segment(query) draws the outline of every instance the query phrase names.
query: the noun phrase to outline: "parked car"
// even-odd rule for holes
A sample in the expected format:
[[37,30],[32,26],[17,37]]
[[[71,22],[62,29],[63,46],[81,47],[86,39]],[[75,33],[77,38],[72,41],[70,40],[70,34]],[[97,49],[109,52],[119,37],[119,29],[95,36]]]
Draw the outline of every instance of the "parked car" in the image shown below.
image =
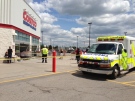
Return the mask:
[[71,53],[75,50],[67,50],[67,53]]

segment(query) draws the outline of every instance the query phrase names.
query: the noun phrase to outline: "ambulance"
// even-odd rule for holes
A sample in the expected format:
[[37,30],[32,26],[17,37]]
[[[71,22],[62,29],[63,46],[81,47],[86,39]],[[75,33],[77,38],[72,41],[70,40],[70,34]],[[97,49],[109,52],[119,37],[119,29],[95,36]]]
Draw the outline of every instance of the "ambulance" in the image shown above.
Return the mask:
[[85,74],[89,72],[91,73],[104,74],[108,75],[113,79],[115,79],[124,71],[128,72],[131,69],[135,67],[135,39],[134,37],[126,36],[106,36],[102,37],[98,37],[96,41],[96,43],[92,44],[90,48],[87,52],[86,54],[82,54],[80,57],[80,62],[79,60],[78,67],[80,71],[82,71],[83,74]]

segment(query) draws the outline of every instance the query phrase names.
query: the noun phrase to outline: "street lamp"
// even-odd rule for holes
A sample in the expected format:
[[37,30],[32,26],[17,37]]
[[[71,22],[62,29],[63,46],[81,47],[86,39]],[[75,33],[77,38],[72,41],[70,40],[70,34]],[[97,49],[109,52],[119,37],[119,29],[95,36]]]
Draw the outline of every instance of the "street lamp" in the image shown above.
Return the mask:
[[52,47],[52,51],[53,49],[53,43],[52,45],[53,41],[51,37],[50,40],[50,44]]
[[78,35],[77,37],[77,49],[78,47]]
[[92,22],[88,23],[89,25],[89,48],[90,46],[90,30]]
[[42,35],[42,46],[43,44],[43,31],[41,31]]
[[124,32],[124,33],[126,37],[127,32]]

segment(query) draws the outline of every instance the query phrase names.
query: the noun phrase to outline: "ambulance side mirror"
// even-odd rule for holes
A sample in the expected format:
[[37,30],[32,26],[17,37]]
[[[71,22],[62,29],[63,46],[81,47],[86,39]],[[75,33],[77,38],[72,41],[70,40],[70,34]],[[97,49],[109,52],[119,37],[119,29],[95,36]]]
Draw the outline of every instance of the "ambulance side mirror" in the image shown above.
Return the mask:
[[124,52],[127,53],[127,51],[128,50],[124,49]]

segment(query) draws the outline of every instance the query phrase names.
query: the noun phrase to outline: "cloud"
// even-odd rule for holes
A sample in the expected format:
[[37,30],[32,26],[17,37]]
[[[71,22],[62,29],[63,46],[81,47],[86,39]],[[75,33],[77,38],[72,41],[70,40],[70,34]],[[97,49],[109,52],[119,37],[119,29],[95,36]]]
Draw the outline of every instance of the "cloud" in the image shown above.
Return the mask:
[[[84,40],[86,46],[88,45],[89,35],[89,27],[88,22],[92,22],[90,33],[91,39],[91,43],[95,42],[96,37],[100,36],[111,35],[124,35],[124,32],[127,32],[127,34],[134,36],[135,29],[134,28],[135,24],[134,22],[135,18],[134,11],[134,7],[131,2],[130,0],[79,0],[81,1],[75,0],[44,0],[44,1],[40,3],[36,2],[33,2],[33,0],[27,0],[27,1],[32,8],[38,13],[42,20],[42,29],[44,32],[44,37],[46,41],[44,42],[50,42],[50,39],[57,41],[57,43],[62,44],[76,45],[77,40],[76,40],[78,35],[79,37],[79,45],[85,46],[84,45]],[[71,23],[71,28],[70,30],[62,29],[62,26],[53,24],[62,20],[64,20],[65,21],[64,25],[68,20]],[[76,23],[80,25],[84,27],[74,27],[72,23],[72,22]],[[70,20],[70,16],[76,16],[77,14],[77,18],[75,20],[71,19]],[[68,16],[68,19],[67,18],[62,16],[62,18],[60,15]],[[56,11],[59,16],[55,13],[52,11]]]
[[48,4],[50,5],[50,8],[54,8],[56,10],[60,13],[65,14],[74,15],[87,16],[91,17],[89,16],[98,16],[104,14],[118,14],[128,12],[130,8],[129,3],[128,1],[120,0],[99,0],[101,1],[97,0],[80,0],[78,3],[78,0],[57,0],[57,4],[55,0],[48,0]]
[[46,23],[46,24],[50,23],[51,24],[56,21],[57,21],[57,18],[52,15],[51,15],[48,13],[40,13],[39,15],[41,18],[42,23]]

